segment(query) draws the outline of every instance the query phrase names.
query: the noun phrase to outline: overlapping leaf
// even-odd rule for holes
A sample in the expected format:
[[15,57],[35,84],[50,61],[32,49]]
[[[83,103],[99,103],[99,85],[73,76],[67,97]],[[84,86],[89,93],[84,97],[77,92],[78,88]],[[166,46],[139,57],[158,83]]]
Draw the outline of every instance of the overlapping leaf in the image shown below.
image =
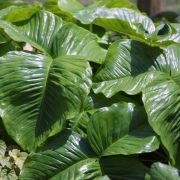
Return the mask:
[[40,12],[36,14],[32,19],[25,24],[20,26],[16,26],[8,22],[4,21],[0,21],[0,27],[4,29],[4,30],[13,40],[21,42],[25,42],[31,44],[32,46],[45,53],[50,53],[51,45],[54,37],[59,30],[62,26],[63,22],[62,22],[61,18],[58,17],[49,12],[41,11]]
[[10,6],[6,8],[1,10],[0,13],[0,18],[1,20],[5,20],[11,22],[16,22],[23,21],[29,19],[40,9],[40,5],[38,4],[34,4],[36,5],[32,5],[16,6]]
[[[82,23],[86,24],[90,24],[93,23],[103,27],[106,29],[108,29],[129,35],[134,36],[136,35],[140,37],[144,37],[143,33],[146,31],[151,34],[155,31],[155,29],[154,25],[151,20],[147,17],[138,12],[137,10],[132,4],[125,0],[117,2],[118,1],[103,1],[97,2],[85,8],[77,1],[68,1],[60,0],[59,3],[59,7],[63,10],[70,13],[71,14]],[[145,29],[143,31],[139,30],[141,29]],[[75,4],[77,6],[72,6]],[[141,33],[139,32],[137,31],[141,31]]]
[[100,47],[97,42],[98,40],[97,36],[82,28],[72,23],[66,24],[62,21],[62,19],[56,16],[49,12],[43,11],[39,11],[31,20],[26,23],[22,25],[16,26],[12,24],[5,21],[0,21],[0,27],[4,29],[4,30],[13,40],[21,42],[25,42],[30,44],[34,47],[41,51],[54,57],[66,55],[79,55],[83,56],[87,59],[98,63],[102,63],[106,55],[106,50]]
[[84,60],[74,56],[57,58],[53,60],[51,58],[41,55],[36,55],[20,52],[12,52],[0,58],[0,104],[1,116],[8,133],[25,149],[31,150],[39,144],[43,142],[47,137],[60,131],[63,127],[65,118],[71,118],[80,111],[83,102],[90,90],[91,84],[91,70],[89,64]]
[[151,179],[156,180],[162,180],[167,179],[176,180],[180,180],[180,171],[177,169],[171,166],[165,165],[167,164],[159,163],[154,163],[151,167],[150,171]]
[[173,163],[180,167],[180,156],[179,158],[180,150],[180,85],[179,78],[180,80],[180,75],[179,75],[172,78],[167,76],[168,77],[161,78],[150,84],[143,92],[143,99],[145,106],[149,119],[149,121],[155,132],[161,137],[161,141],[168,151]]
[[106,54],[106,50],[105,50],[99,46],[97,42],[98,40],[96,36],[88,31],[84,29],[79,27],[76,25],[72,23],[66,23],[61,29],[56,35],[56,36],[53,42],[52,49],[52,55],[56,57],[64,55],[78,55],[83,57],[91,61],[96,62],[102,64],[105,58]]
[[[94,89],[95,93],[103,92],[108,98],[120,91],[124,91],[129,94],[136,94],[140,92],[146,85],[154,79],[162,75],[163,69],[162,72],[158,72],[162,69],[157,60],[157,58],[161,55],[163,51],[159,48],[153,48],[139,42],[131,40],[121,40],[117,41],[109,48],[107,56],[104,64],[97,74],[95,75],[94,80],[95,81],[94,85]],[[165,62],[159,62],[166,64],[166,60]]]
[[121,179],[126,180],[130,180],[145,179],[146,175],[147,172],[148,174],[148,168],[138,161],[131,158],[118,156],[112,156],[104,158],[99,162],[101,162],[102,168],[104,173],[107,174],[110,179],[117,180]]
[[[124,178],[131,178],[129,177],[138,178],[143,178],[148,171],[148,170],[144,165],[137,161],[131,158],[119,157],[114,158],[112,157],[100,160],[96,157],[93,154],[90,150],[89,146],[86,141],[77,134],[66,131],[56,136],[51,138],[45,145],[35,152],[30,155],[27,159],[21,174],[20,179],[28,179],[26,178],[35,179],[70,179],[97,179],[106,174],[111,178],[119,179]],[[113,164],[113,169],[111,168]]]
[[91,120],[88,124],[88,129],[87,133],[89,142],[94,151],[99,155],[104,156],[121,154],[126,155],[153,151],[157,149],[159,145],[159,143],[155,135],[151,129],[148,125],[146,119],[146,115],[142,108],[138,107],[136,108],[134,104],[122,102],[124,103],[113,104],[112,106],[102,108],[98,111],[97,111],[92,115]]
[[[167,48],[163,53],[161,49],[155,48],[151,48],[147,46],[137,42],[126,40],[128,41],[117,42],[111,47],[108,53],[107,58],[104,65],[95,78],[96,81],[103,81],[95,84],[95,92],[97,93],[102,92],[109,97],[120,91],[124,91],[129,94],[135,94],[143,91],[143,97],[150,124],[158,135],[160,135],[163,144],[169,152],[173,163],[179,164],[179,131],[180,133],[179,124],[179,103],[180,105],[179,96],[179,71],[180,67],[179,46],[171,46]],[[170,134],[168,138],[166,134]]]
[[28,158],[21,174],[21,179],[28,179],[26,178],[35,179],[43,179],[43,178],[47,179],[51,178],[52,179],[92,179],[96,177],[101,175],[100,167],[97,161],[97,158],[94,158],[92,153],[89,149],[89,147],[85,140],[81,138],[77,133],[64,132],[59,135],[49,140],[44,147],[43,147],[36,152],[31,154]]

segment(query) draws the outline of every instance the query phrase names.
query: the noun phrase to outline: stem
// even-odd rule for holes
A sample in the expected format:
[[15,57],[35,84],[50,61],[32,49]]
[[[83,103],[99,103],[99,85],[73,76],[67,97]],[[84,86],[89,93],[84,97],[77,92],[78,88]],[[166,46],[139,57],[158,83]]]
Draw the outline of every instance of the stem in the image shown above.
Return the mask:
[[89,27],[89,31],[92,32],[93,32],[93,24],[90,24]]

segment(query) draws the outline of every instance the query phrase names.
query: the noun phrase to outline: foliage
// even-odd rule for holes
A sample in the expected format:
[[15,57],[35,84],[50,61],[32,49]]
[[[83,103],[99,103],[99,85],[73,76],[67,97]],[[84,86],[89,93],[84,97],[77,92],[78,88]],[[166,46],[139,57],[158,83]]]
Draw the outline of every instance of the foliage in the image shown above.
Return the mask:
[[114,0],[107,0],[95,1],[87,6],[76,0],[46,0],[44,4],[35,3],[30,5],[21,1],[9,1],[5,3],[0,2],[0,115],[2,123],[8,134],[19,146],[19,150],[15,148],[8,150],[5,144],[7,137],[0,141],[0,168],[1,176],[8,179],[16,179],[18,174],[14,167],[18,167],[20,174],[19,179],[97,179],[152,179],[156,180],[167,179],[179,179],[180,157],[180,29],[179,24],[162,21],[154,23],[150,18],[143,14],[127,0],[118,1]]

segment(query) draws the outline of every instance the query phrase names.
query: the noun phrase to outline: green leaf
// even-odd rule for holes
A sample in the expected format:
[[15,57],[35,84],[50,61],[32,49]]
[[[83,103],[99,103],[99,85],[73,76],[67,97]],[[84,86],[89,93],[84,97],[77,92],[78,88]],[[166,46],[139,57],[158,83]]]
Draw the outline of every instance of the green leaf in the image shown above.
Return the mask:
[[78,55],[83,57],[88,60],[99,63],[101,64],[104,60],[106,55],[106,51],[98,45],[98,37],[86,30],[72,23],[66,23],[65,25],[61,18],[49,12],[43,11],[39,11],[36,15],[24,24],[22,25],[16,26],[8,22],[4,21],[0,21],[0,27],[3,28],[6,33],[14,40],[20,42],[24,42],[28,43],[39,50],[54,57],[62,56],[67,55]]
[[30,44],[34,47],[41,51],[42,51],[47,54],[50,53],[51,46],[55,35],[59,30],[62,26],[63,22],[62,22],[61,18],[58,17],[49,12],[41,11],[38,12],[38,13],[25,24],[18,26],[17,26],[5,21],[0,21],[0,27],[3,28],[6,33],[14,40],[20,42],[25,42]]
[[106,97],[111,97],[119,91],[123,91],[131,95],[133,95],[141,92],[143,88],[153,80],[162,75],[168,70],[160,66],[166,66],[166,61],[159,62],[162,60],[158,57],[163,53],[163,50],[159,48],[149,46],[145,44],[136,41],[130,40],[120,40],[112,44],[109,49],[106,57],[105,62],[96,75],[95,74],[93,88],[95,93],[99,93],[102,92]]
[[162,180],[166,179],[171,180],[180,180],[180,171],[177,169],[171,166],[166,165],[159,162],[158,163],[154,163],[151,167],[150,171],[151,179],[154,180]]
[[93,3],[86,7],[82,6],[82,4],[77,0],[59,0],[59,8],[63,11],[72,15],[75,19],[79,20],[83,24],[95,24],[109,30],[121,33],[131,37],[132,39],[141,41],[152,46],[161,46],[165,47],[171,44],[180,42],[178,36],[179,35],[178,30],[180,29],[175,30],[176,28],[169,24],[164,24],[167,30],[162,36],[161,33],[165,29],[156,29],[151,19],[139,12],[139,10],[127,0],[123,0],[119,1],[115,0],[103,0]]
[[180,106],[180,80],[179,82],[180,76],[180,56],[179,52],[180,50],[180,46],[171,46],[166,49],[165,54],[162,54],[159,59],[159,67],[167,73],[160,77],[159,77],[148,85],[143,91],[143,99],[146,111],[148,115],[149,122],[154,130],[160,137],[163,144],[168,151],[173,164],[175,164],[180,168],[180,160],[179,156],[180,150],[180,130],[179,126],[180,122],[180,116],[179,112]]
[[169,37],[170,40],[175,42],[180,43],[180,24],[176,23],[171,23],[171,27],[174,28],[175,32],[175,34],[174,32],[170,38]]
[[118,156],[113,156],[109,157],[103,158],[100,160],[101,168],[102,166],[102,171],[110,177],[110,179],[117,180],[121,180],[119,179],[126,180],[141,180],[145,179],[146,173],[148,173],[148,168],[138,161],[131,158]]
[[63,19],[68,21],[72,20],[71,14],[70,16],[68,13],[67,13],[61,10],[58,6],[58,0],[45,0],[43,4],[43,7],[48,11],[52,12],[54,14],[59,16]]
[[61,10],[68,13],[72,15],[73,14],[84,8],[83,4],[81,3],[79,2],[81,1],[75,0],[58,0],[58,5]]
[[160,137],[161,141],[164,146],[168,151],[173,165],[175,164],[176,166],[180,167],[180,156],[179,158],[180,150],[180,110],[179,112],[180,106],[180,75],[175,76],[171,77],[167,75],[163,78],[155,79],[157,80],[153,82],[144,90],[143,91],[143,100],[148,117],[149,122],[153,129]]
[[10,6],[6,8],[1,10],[0,13],[0,19],[3,20],[11,22],[17,22],[26,20],[30,18],[40,9],[40,5],[38,4],[36,4],[34,5],[15,6]]
[[134,104],[130,103],[121,102],[113,105],[109,107],[104,107],[97,111],[92,115],[88,125],[87,133],[89,142],[94,151],[99,155],[104,156],[114,155],[121,154],[125,155],[134,154],[145,152],[151,152],[159,148],[159,143],[155,135],[146,121],[146,114],[143,108],[137,107]]
[[23,0],[9,0],[3,1],[5,0],[0,0],[0,9],[3,9],[7,7],[15,5],[16,6],[21,6],[29,4]]
[[88,145],[85,140],[81,138],[78,134],[65,131],[58,135],[49,139],[45,146],[35,152],[30,154],[27,159],[22,170],[20,179],[28,179],[26,178],[35,179],[65,179],[93,179],[96,177],[101,175],[100,167],[97,159],[93,157]]
[[120,101],[132,102],[132,101],[137,104],[138,104],[136,101],[129,97],[119,94],[116,95],[111,98],[106,98],[104,95],[100,94],[95,95],[92,91],[88,96],[84,103],[82,108],[81,113],[77,114],[78,115],[72,118],[73,119],[68,119],[68,124],[71,129],[72,130],[79,133],[83,137],[87,137],[87,126],[91,115],[95,113],[98,110],[103,107],[108,107],[115,103],[119,102]]
[[7,43],[0,44],[0,56],[2,56],[9,52],[10,51],[15,51],[17,48],[15,44],[14,45],[12,41],[8,41]]
[[12,52],[0,58],[0,110],[3,121],[7,131],[11,136],[23,149],[32,150],[50,136],[62,130],[65,118],[71,118],[79,112],[84,101],[89,93],[91,86],[91,69],[88,62],[74,56],[60,57],[53,60],[49,57],[42,55],[34,55],[22,52]]
[[[108,8],[129,8],[138,11],[138,9],[131,3],[127,0],[123,0],[119,1],[115,0],[108,0],[94,1],[85,6],[85,5],[78,0],[57,0],[58,2],[59,8],[63,11],[68,13],[76,18],[76,15],[79,14],[85,10],[87,10],[85,11],[91,10],[98,7],[103,7],[101,6]],[[87,17],[86,17],[87,19],[89,18]]]
[[140,13],[131,3],[126,0],[120,1],[111,0],[111,1],[104,0],[97,2],[94,3],[85,8],[76,0],[69,1],[59,0],[59,5],[60,9],[71,14],[74,18],[80,21],[81,23],[86,24],[95,24],[104,28],[110,30],[122,33],[131,36],[136,39],[141,39],[143,42],[145,37],[148,38],[148,34],[146,34],[147,31],[150,35],[151,34],[155,31],[155,27],[152,21],[146,16]]
[[83,57],[91,61],[102,64],[105,58],[106,54],[106,50],[105,50],[98,45],[97,40],[98,42],[98,37],[86,30],[72,23],[66,23],[56,35],[56,36],[53,42],[52,49],[52,55],[56,57],[64,55],[78,55]]

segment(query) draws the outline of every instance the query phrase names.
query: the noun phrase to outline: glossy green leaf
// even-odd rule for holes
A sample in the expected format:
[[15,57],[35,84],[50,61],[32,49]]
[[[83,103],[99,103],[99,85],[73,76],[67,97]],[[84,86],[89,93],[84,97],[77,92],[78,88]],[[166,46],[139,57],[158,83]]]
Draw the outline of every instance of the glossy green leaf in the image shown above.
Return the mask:
[[155,150],[159,148],[159,143],[157,139],[150,126],[148,126],[145,112],[143,108],[137,107],[131,103],[120,102],[122,103],[113,104],[112,106],[102,108],[98,111],[97,111],[92,115],[90,120],[88,124],[88,128],[87,133],[89,142],[94,151],[99,155],[104,156],[114,155],[121,154],[126,155],[139,153],[146,152],[150,152]]
[[52,55],[56,57],[64,55],[78,55],[83,57],[91,61],[96,62],[102,64],[103,60],[104,61],[106,54],[106,50],[105,50],[98,45],[97,40],[98,42],[98,37],[86,30],[72,23],[66,23],[61,29],[56,35],[56,36],[53,42],[52,49]]
[[164,29],[156,29],[151,19],[146,16],[138,11],[136,7],[126,0],[116,1],[118,0],[103,0],[93,3],[86,7],[83,7],[81,3],[77,0],[59,0],[59,8],[63,11],[71,15],[82,23],[85,24],[95,24],[109,30],[115,31],[130,36],[132,39],[141,41],[152,46],[167,46],[174,43],[180,43],[178,36],[179,28],[175,30],[176,28],[169,24],[165,24],[165,27],[167,27],[168,31],[162,34],[160,33],[164,32]]
[[53,137],[41,148],[34,153],[30,154],[26,161],[23,169],[21,173],[20,179],[50,179],[93,179],[101,175],[100,167],[98,162],[96,158],[93,158],[93,155],[89,149],[89,147],[85,140],[81,138],[77,133],[71,133],[66,131],[62,133],[55,137]]
[[7,131],[16,142],[21,145],[24,149],[31,150],[44,141],[48,137],[62,130],[65,118],[71,118],[79,112],[84,101],[90,90],[91,84],[91,69],[87,61],[74,56],[62,57],[53,60],[50,58],[43,55],[34,55],[22,52],[12,52],[0,58],[0,110],[3,121]]
[[172,41],[174,41],[178,43],[180,43],[180,24],[176,23],[173,23],[172,22],[171,27],[175,29],[175,33],[173,33],[169,39]]
[[110,179],[117,180],[121,180],[119,179],[126,180],[144,180],[146,175],[147,172],[148,174],[148,168],[138,161],[131,158],[118,156],[112,156],[110,157],[102,158],[100,161],[104,174],[107,174]]
[[177,169],[171,166],[165,165],[167,164],[158,163],[154,163],[151,167],[150,171],[151,179],[154,180],[166,180],[164,179],[171,180],[180,180],[180,171]]
[[68,13],[67,13],[61,10],[58,6],[58,0],[44,0],[43,7],[48,11],[52,12],[54,14],[59,16],[63,19],[68,21],[72,20],[71,14],[70,16]]
[[83,4],[79,1],[77,0],[58,0],[58,5],[61,10],[70,14],[71,14],[75,13],[84,8]]
[[179,168],[180,166],[180,155],[179,157],[180,151],[180,106],[180,75],[175,76],[171,77],[167,75],[163,78],[160,78],[155,81],[148,86],[143,92],[143,99],[146,111],[148,115],[149,122],[156,133],[160,136],[162,144],[163,144],[168,151],[173,164],[176,164]]
[[77,0],[69,1],[63,0],[59,0],[59,5],[60,9],[71,14],[74,18],[79,20],[81,23],[86,24],[90,24],[92,23],[107,29],[122,33],[127,35],[132,36],[136,39],[137,38],[142,40],[145,36],[147,39],[148,35],[146,33],[147,31],[150,35],[151,34],[155,31],[155,27],[152,21],[146,16],[140,13],[131,3],[126,0],[120,1],[111,0],[111,1],[104,0],[96,2],[84,8]]
[[123,91],[131,95],[139,93],[149,83],[153,80],[162,75],[164,71],[160,65],[165,66],[166,65],[166,61],[159,62],[157,59],[164,51],[159,48],[154,48],[139,42],[131,40],[120,40],[112,44],[108,51],[104,64],[97,73],[94,78],[94,90],[96,94],[102,92],[105,96],[110,97],[120,91]]
[[41,11],[38,12],[32,19],[25,24],[23,25],[17,26],[5,21],[0,21],[0,27],[3,28],[6,33],[14,40],[20,42],[25,42],[30,44],[37,49],[46,53],[50,53],[51,46],[55,35],[59,30],[62,26],[63,22],[62,22],[61,18],[58,17],[49,12]]
[[100,94],[94,94],[92,91],[88,96],[84,103],[80,113],[71,119],[68,119],[68,125],[71,129],[72,130],[79,133],[82,137],[86,137],[87,135],[87,126],[90,119],[90,116],[96,112],[98,110],[103,107],[108,107],[115,103],[117,103],[121,101],[129,102],[133,102],[137,104],[138,104],[136,101],[129,97],[119,94],[116,95],[111,98],[106,98],[104,95]]
[[87,125],[89,121],[89,117],[87,112],[85,110],[83,111],[71,119],[68,120],[68,124],[71,130],[72,130],[78,133],[83,137],[86,137],[87,135]]
[[45,52],[43,53],[49,54],[55,57],[66,55],[78,55],[83,57],[91,61],[96,62],[101,64],[104,60],[106,55],[106,51],[97,44],[98,38],[97,36],[82,28],[74,24],[70,23],[64,24],[61,18],[58,17],[49,12],[44,11],[40,11],[29,21],[23,25],[16,26],[5,21],[0,21],[0,27],[3,28],[6,33],[15,41],[24,42],[28,43],[39,50]]
[[34,4],[36,5],[16,6],[11,6],[1,10],[0,13],[0,18],[1,20],[5,20],[11,22],[17,22],[26,20],[30,18],[40,9],[40,5],[38,4]]
[[180,56],[179,52],[180,50],[180,46],[170,46],[165,52],[165,54],[161,55],[159,59],[159,67],[167,73],[160,77],[159,77],[154,81],[149,84],[143,91],[143,99],[146,111],[148,115],[149,122],[154,130],[160,137],[163,144],[168,151],[173,164],[180,166],[180,160],[179,156],[180,150],[180,130],[179,126],[180,122],[180,116],[179,112],[180,106],[180,80],[179,82],[180,76]]
[[127,0],[123,0],[119,1],[115,0],[109,0],[93,1],[93,3],[91,2],[86,5],[85,1],[83,5],[83,1],[81,2],[77,0],[57,0],[58,2],[59,8],[63,11],[68,13],[75,17],[76,17],[76,14],[81,13],[78,11],[88,10],[96,7],[100,7],[103,6],[107,8],[128,8],[133,9],[137,11],[139,10],[131,3]]

